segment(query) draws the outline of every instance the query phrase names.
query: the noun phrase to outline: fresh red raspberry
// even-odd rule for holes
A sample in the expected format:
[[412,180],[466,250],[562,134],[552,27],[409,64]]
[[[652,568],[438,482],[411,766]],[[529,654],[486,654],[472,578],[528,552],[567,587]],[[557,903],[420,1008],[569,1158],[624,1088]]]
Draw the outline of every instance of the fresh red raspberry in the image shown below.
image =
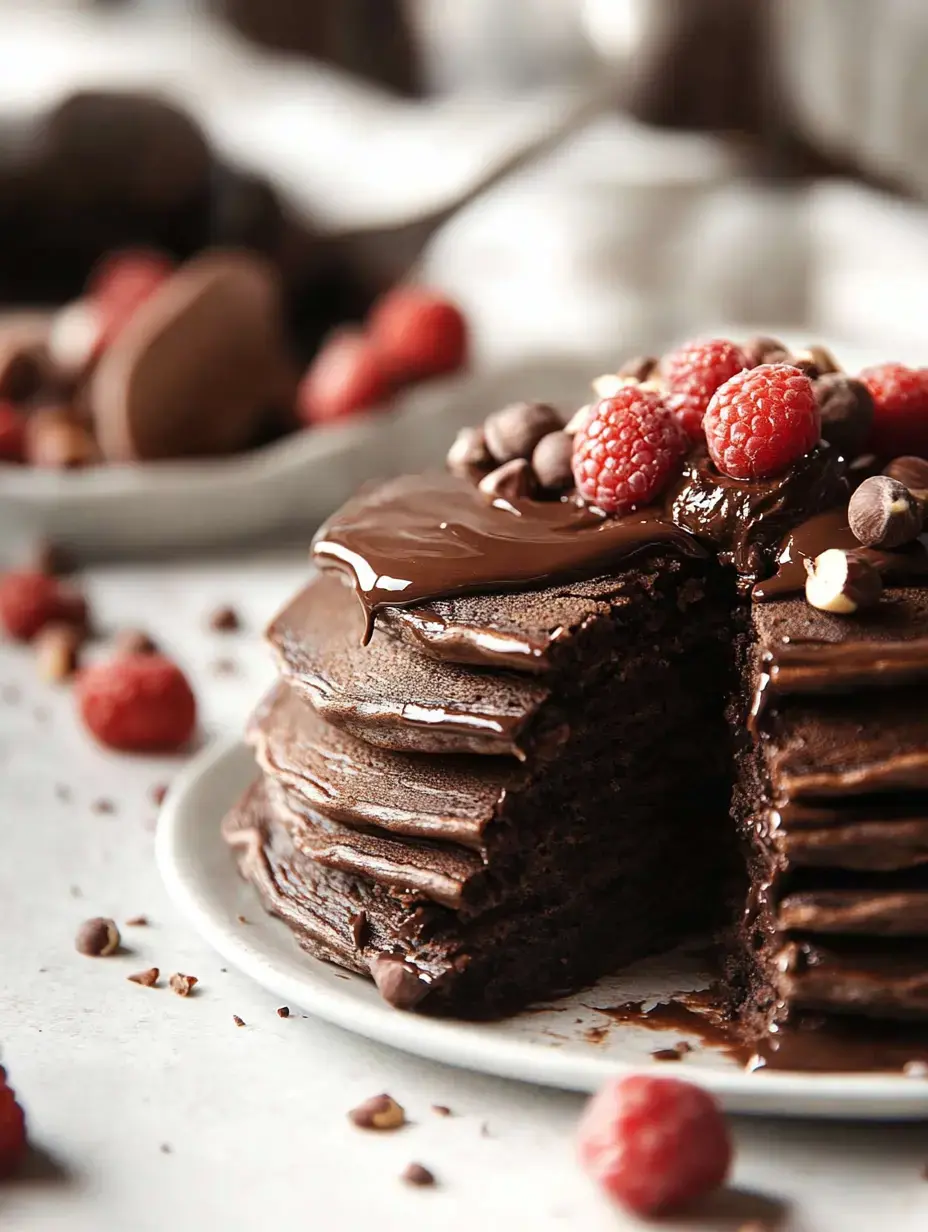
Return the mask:
[[615,395],[597,402],[574,438],[572,467],[578,491],[583,498],[607,513],[624,514],[653,500],[666,486],[677,470],[686,446],[684,434],[656,391],[632,384],[619,388]]
[[333,333],[324,343],[304,376],[297,393],[297,407],[300,418],[306,425],[314,425],[345,417],[383,405],[389,400],[392,387],[378,352],[368,337],[358,329],[342,329]]
[[866,369],[860,373],[860,379],[868,388],[874,400],[874,418],[868,447],[882,459],[888,460],[901,455],[928,456],[928,368],[914,369],[899,363],[888,363]]
[[385,365],[396,382],[401,383],[454,372],[464,366],[467,360],[469,343],[467,320],[456,305],[434,292],[424,288],[400,286],[383,296],[373,308],[369,322],[370,333]]
[[21,641],[30,641],[47,625],[54,622],[82,626],[87,624],[87,607],[84,597],[72,587],[58,579],[41,572],[24,570],[7,573],[0,578],[0,624],[9,636]]
[[737,373],[748,367],[747,359],[739,347],[725,339],[688,342],[663,358],[661,365],[661,372],[667,392],[665,400],[691,440],[700,440],[703,418],[711,398],[718,388]]
[[25,420],[9,402],[0,402],[0,462],[20,463],[24,461],[25,449]]
[[715,1099],[700,1087],[674,1078],[653,1078],[641,1075],[610,1082],[589,1102],[579,1126],[579,1152],[582,1165],[608,1194],[639,1215],[652,1215],[681,1208],[721,1185],[729,1172],[732,1150],[725,1120]]
[[820,436],[819,410],[811,381],[796,368],[785,364],[770,364],[743,371],[728,380],[712,397],[703,423],[710,457],[721,472],[736,479],[754,479],[780,474],[816,445]]
[[173,267],[172,262],[162,254],[151,250],[139,249],[115,253],[106,258],[91,277],[88,286],[88,295],[98,315],[100,330],[100,349],[104,348],[119,334],[140,306],[156,292],[171,274]]
[[77,699],[82,718],[93,735],[104,745],[125,752],[167,752],[179,750],[191,738],[196,722],[196,700],[186,677],[172,661],[158,654],[132,654],[90,666],[80,673],[77,684]]
[[7,1084],[5,1070],[0,1066],[0,1178],[5,1178],[16,1172],[24,1160],[27,1148],[25,1114],[16,1100],[14,1091]]

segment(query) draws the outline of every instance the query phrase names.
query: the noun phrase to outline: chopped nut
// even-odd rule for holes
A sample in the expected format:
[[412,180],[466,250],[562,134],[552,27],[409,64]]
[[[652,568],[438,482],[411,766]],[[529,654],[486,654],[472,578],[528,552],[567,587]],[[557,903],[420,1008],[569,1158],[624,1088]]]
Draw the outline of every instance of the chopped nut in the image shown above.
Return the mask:
[[549,405],[535,402],[519,402],[506,407],[491,414],[485,421],[484,428],[485,441],[493,460],[500,464],[519,459],[528,460],[541,437],[562,427],[562,421],[557,411]]
[[509,501],[528,498],[533,491],[534,479],[531,464],[523,458],[511,460],[502,464],[481,479],[478,485],[479,490],[491,498]]
[[236,1014],[233,1014],[232,1017],[234,1024],[238,1027],[243,1027],[246,1025],[244,1021],[241,1017]]
[[593,410],[593,405],[589,404],[579,408],[573,415],[564,427],[563,430],[566,435],[573,436],[577,434],[586,423]]
[[238,923],[243,924],[248,924],[249,922],[247,918],[243,914],[239,913],[236,918]]
[[350,1111],[348,1115],[353,1124],[360,1128],[380,1130],[394,1130],[406,1124],[405,1110],[392,1097],[384,1093],[369,1099]]
[[114,954],[120,946],[120,933],[114,921],[108,918],[96,917],[85,921],[76,934],[75,945],[78,952],[87,956],[104,957]]
[[531,459],[532,469],[539,486],[552,492],[561,492],[574,486],[572,467],[573,439],[563,431],[557,431],[544,436],[536,446]]
[[591,382],[591,387],[597,398],[601,399],[613,397],[621,388],[629,383],[630,379],[615,373],[607,373],[599,376]]
[[419,1187],[426,1187],[435,1185],[435,1178],[432,1172],[422,1165],[414,1161],[408,1165],[401,1175],[401,1179],[406,1183]]
[[148,925],[148,920],[146,916],[142,915],[138,915],[126,920],[126,925],[132,927],[144,927]]
[[241,629],[241,621],[237,612],[233,607],[226,605],[219,607],[212,612],[209,618],[209,629],[215,632],[234,632]]
[[118,634],[115,644],[115,653],[120,656],[127,656],[141,654],[154,654],[158,652],[158,646],[150,636],[142,630],[134,629],[125,629]]
[[820,414],[822,438],[837,449],[849,460],[856,458],[865,447],[869,437],[874,415],[874,402],[869,390],[863,382],[836,372],[830,372],[814,380],[814,390]]
[[169,978],[169,986],[173,992],[180,996],[185,997],[190,994],[199,981],[197,977],[180,973],[174,973]]
[[452,1111],[448,1106],[435,1104],[436,1105],[432,1105],[432,1111],[437,1115],[444,1117],[448,1117],[452,1115]]
[[924,512],[928,503],[928,461],[922,458],[913,456],[902,456],[891,461],[883,470],[883,474],[895,480],[904,485],[918,502]]
[[487,447],[483,427],[467,427],[460,429],[446,456],[446,466],[451,473],[461,478],[470,478],[475,471],[484,471],[494,464]]
[[37,671],[43,680],[54,683],[63,681],[72,676],[79,666],[79,652],[85,638],[83,630],[71,624],[53,623],[46,626],[40,631],[35,640]]
[[848,522],[855,537],[865,546],[884,549],[891,549],[912,541],[919,535],[922,527],[922,512],[917,500],[903,483],[884,475],[867,478],[854,492],[848,505]]
[[837,614],[849,615],[875,604],[879,599],[882,589],[882,583],[878,571],[867,561],[857,554],[839,549],[829,549],[806,565],[808,573],[805,590],[807,600],[814,607],[820,610]]
[[812,379],[829,374],[841,372],[840,366],[830,351],[826,348],[818,344],[810,344],[794,353],[790,362],[804,372]]
[[276,1012],[279,1017],[285,1019],[290,1016],[290,1011],[288,1006],[282,1006],[277,1008]]
[[152,967],[146,970],[129,975],[127,978],[130,981],[146,987],[155,987],[160,976],[160,970],[156,967]]

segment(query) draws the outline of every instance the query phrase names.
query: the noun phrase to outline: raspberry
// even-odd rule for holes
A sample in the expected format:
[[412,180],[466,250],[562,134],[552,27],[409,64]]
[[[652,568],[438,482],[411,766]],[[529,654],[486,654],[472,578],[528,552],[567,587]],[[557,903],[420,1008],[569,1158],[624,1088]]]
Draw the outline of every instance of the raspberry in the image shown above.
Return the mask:
[[787,364],[770,364],[740,372],[729,380],[713,395],[703,421],[710,455],[720,472],[737,479],[754,479],[780,474],[817,444],[820,434],[819,411],[811,381],[797,369]]
[[98,315],[101,349],[113,341],[141,305],[157,291],[172,272],[172,264],[168,258],[155,251],[140,249],[111,254],[92,275],[88,285],[88,294]]
[[27,1145],[25,1114],[16,1100],[14,1091],[7,1085],[5,1070],[0,1066],[0,1179],[12,1175],[24,1161]]
[[9,572],[0,578],[0,624],[11,637],[23,641],[30,641],[47,625],[54,622],[82,626],[87,623],[87,609],[85,600],[75,589],[57,579],[37,571]]
[[24,460],[25,442],[25,420],[10,403],[0,401],[0,462],[20,463]]
[[361,411],[371,409],[387,401],[391,392],[391,384],[378,354],[368,337],[358,330],[344,329],[335,332],[325,341],[303,378],[297,394],[298,413],[304,423],[311,425],[345,417]]
[[928,456],[928,369],[913,369],[898,363],[887,363],[879,366],[869,368],[860,373],[860,380],[866,385],[874,400],[874,418],[868,447],[884,461],[902,455]]
[[78,678],[77,697],[81,715],[87,727],[103,745],[126,752],[169,752],[181,748],[192,735],[196,721],[196,700],[187,679],[175,664],[163,656],[155,654],[132,654],[91,666],[83,671]]
[[656,391],[630,384],[619,389],[616,394],[595,404],[574,439],[572,467],[578,490],[583,498],[608,513],[624,514],[653,500],[667,485],[677,468],[686,447],[684,434]]
[[466,364],[468,349],[468,329],[466,319],[459,308],[433,291],[416,287],[398,287],[380,299],[370,315],[369,327],[372,339],[393,379],[398,383],[454,372]]
[[737,373],[748,367],[746,356],[739,347],[725,339],[688,342],[662,359],[661,371],[667,391],[666,402],[691,440],[700,440],[703,418],[711,398],[718,388]]
[[579,1127],[579,1154],[583,1167],[608,1193],[638,1215],[650,1215],[681,1208],[723,1184],[730,1166],[732,1151],[725,1120],[714,1098],[698,1086],[672,1078],[652,1078],[640,1075],[609,1083],[589,1102]]

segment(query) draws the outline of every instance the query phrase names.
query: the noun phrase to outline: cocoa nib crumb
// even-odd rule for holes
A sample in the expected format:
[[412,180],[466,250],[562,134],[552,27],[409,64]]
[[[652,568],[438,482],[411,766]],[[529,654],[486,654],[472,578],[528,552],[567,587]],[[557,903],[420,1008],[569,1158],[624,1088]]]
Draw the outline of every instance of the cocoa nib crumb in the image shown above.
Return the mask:
[[277,1008],[276,1012],[278,1017],[286,1019],[290,1016],[290,1011],[288,1006],[282,1006]]
[[448,1106],[436,1104],[431,1106],[433,1113],[442,1117],[448,1117],[453,1115],[451,1110]]
[[405,1111],[392,1097],[385,1093],[368,1099],[347,1114],[353,1124],[360,1128],[378,1130],[391,1130],[399,1128],[406,1123]]
[[237,611],[230,604],[217,607],[209,616],[209,629],[215,632],[235,632],[241,629],[242,623]]
[[166,797],[168,790],[168,786],[164,784],[157,784],[151,788],[150,795],[153,802],[160,807]]
[[159,1148],[160,1152],[163,1154],[168,1154],[172,1153],[172,1147],[167,1143],[162,1143]]
[[120,934],[115,922],[110,918],[96,917],[87,920],[81,925],[75,939],[75,945],[78,952],[87,956],[100,957],[112,956],[120,946]]
[[126,920],[126,925],[132,927],[143,927],[147,926],[149,922],[146,916],[142,915],[136,915]]
[[156,966],[130,975],[126,978],[131,982],[147,987],[156,987],[160,975],[160,971]]
[[173,992],[180,996],[185,997],[190,994],[198,982],[198,978],[194,976],[180,973],[174,973],[169,978],[169,986]]
[[238,1027],[245,1027],[246,1025],[245,1021],[241,1017],[236,1014],[233,1014],[232,1017],[234,1024]]
[[408,1165],[401,1175],[401,1180],[408,1184],[419,1187],[423,1187],[432,1186],[436,1183],[434,1174],[428,1169],[417,1162],[413,1162]]
[[91,811],[97,814],[111,814],[116,812],[116,807],[113,801],[107,798],[99,798],[92,803],[91,807]]

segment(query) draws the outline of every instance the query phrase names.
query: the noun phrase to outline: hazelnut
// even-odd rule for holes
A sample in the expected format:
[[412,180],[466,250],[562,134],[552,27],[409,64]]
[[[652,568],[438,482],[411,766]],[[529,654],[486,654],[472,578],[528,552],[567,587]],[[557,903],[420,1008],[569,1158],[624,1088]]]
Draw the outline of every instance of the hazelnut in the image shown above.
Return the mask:
[[768,336],[757,336],[748,340],[741,348],[749,368],[757,367],[764,364],[788,362],[790,357],[789,349],[781,340]]
[[405,1110],[389,1095],[384,1093],[366,1100],[347,1114],[354,1125],[360,1128],[385,1131],[400,1128],[406,1123]]
[[59,682],[71,677],[78,667],[79,651],[84,641],[84,631],[78,626],[60,623],[53,623],[44,627],[37,636],[35,643],[37,667],[40,678],[50,682]]
[[78,952],[86,956],[101,957],[111,956],[118,950],[121,939],[117,925],[112,919],[97,917],[85,921],[80,927],[75,939],[75,946]]
[[590,416],[593,410],[593,404],[588,404],[578,409],[563,428],[564,433],[571,437],[575,435],[584,427]]
[[865,446],[870,433],[874,414],[874,404],[872,396],[863,382],[836,372],[831,372],[814,379],[814,390],[820,413],[822,437],[849,459],[857,457]]
[[620,366],[617,373],[619,377],[640,382],[647,381],[656,375],[660,360],[652,356],[638,356],[627,361]]
[[502,464],[481,479],[478,485],[479,490],[491,498],[511,501],[530,497],[534,487],[534,479],[531,464],[523,458],[517,458]]
[[826,348],[817,344],[811,344],[793,353],[792,363],[804,371],[811,379],[828,374],[841,372],[840,366],[830,351]]
[[515,459],[529,459],[535,446],[542,437],[562,427],[562,420],[556,410],[549,405],[535,402],[522,402],[511,405],[493,413],[486,420],[484,426],[485,441],[493,460],[502,463]]
[[379,954],[372,959],[369,967],[372,978],[380,994],[387,1003],[398,1009],[405,1010],[412,1008],[421,1001],[428,991],[428,984],[420,978],[416,968],[398,956],[390,954]]
[[572,467],[573,439],[562,430],[548,434],[540,440],[532,455],[531,464],[536,480],[541,487],[553,492],[564,491],[574,486]]
[[126,978],[131,982],[147,987],[156,987],[160,974],[158,967],[152,967],[146,970],[131,974]]
[[906,486],[889,476],[881,475],[865,479],[852,495],[848,507],[848,522],[855,537],[867,547],[891,549],[912,541],[919,535],[922,527],[922,512],[918,502]]
[[467,427],[460,429],[446,456],[446,466],[451,473],[461,478],[470,478],[474,470],[485,470],[494,463],[487,446],[483,427]]
[[79,423],[73,413],[63,408],[43,408],[27,418],[25,451],[27,462],[33,466],[51,469],[75,469],[89,465],[99,460],[97,445],[89,431]]
[[923,511],[928,503],[928,461],[922,458],[913,456],[902,456],[891,461],[883,470],[883,474],[897,481],[905,486],[919,503]]
[[836,614],[849,615],[875,604],[879,599],[882,589],[882,582],[878,571],[859,554],[835,548],[826,550],[812,562],[806,561],[807,576],[805,590],[807,601],[819,610]]

